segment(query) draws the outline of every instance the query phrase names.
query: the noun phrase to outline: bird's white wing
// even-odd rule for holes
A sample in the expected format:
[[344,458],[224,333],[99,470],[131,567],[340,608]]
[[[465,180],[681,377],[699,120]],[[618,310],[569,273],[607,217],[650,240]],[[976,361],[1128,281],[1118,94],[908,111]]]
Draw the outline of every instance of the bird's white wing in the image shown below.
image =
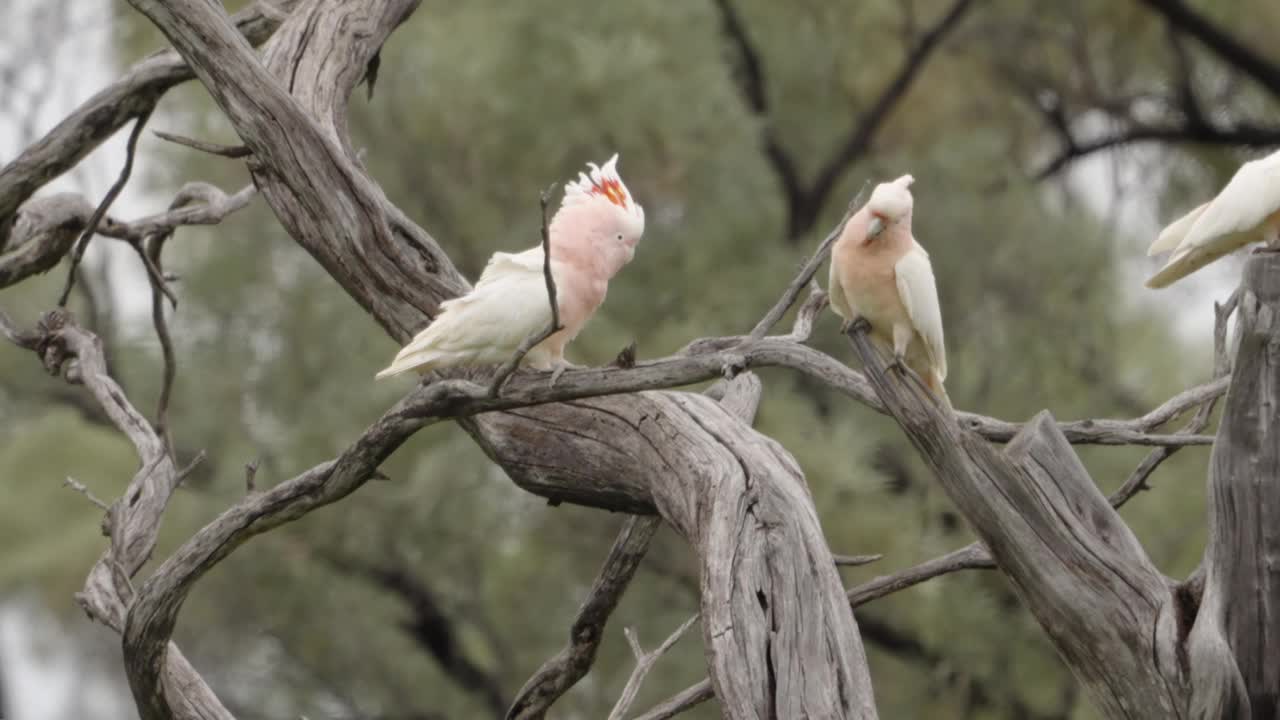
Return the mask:
[[[468,294],[442,303],[440,315],[401,350],[391,365],[376,375],[380,378],[420,368],[424,369],[462,365],[499,363],[507,360],[526,337],[544,329],[552,321],[542,268],[542,251],[536,248],[536,259],[531,251],[517,254],[497,253],[491,258],[479,282]],[[538,359],[532,352],[529,360],[536,363]]]
[[895,265],[896,283],[899,295],[917,332],[924,341],[928,353],[940,380],[945,380],[947,373],[945,346],[941,313],[935,280],[927,252],[919,244],[915,244]]
[[514,273],[531,272],[536,272],[541,275],[543,271],[544,255],[542,248],[538,246],[519,253],[513,253],[497,252],[492,255],[477,282],[476,289],[483,287],[487,283]]
[[1280,151],[1262,159],[1245,163],[1216,197],[1199,213],[1165,266],[1147,281],[1146,286],[1153,288],[1164,287],[1234,250],[1258,239],[1258,228],[1273,214],[1280,210]]
[[1147,254],[1151,256],[1177,248],[1185,238],[1191,228],[1210,204],[1206,202],[1191,211],[1162,230],[1156,239],[1148,249]]
[[833,255],[830,261],[831,266],[829,271],[828,298],[833,311],[844,320],[851,321],[855,319],[855,313],[848,300],[840,280],[836,261]]
[[1197,219],[1178,248],[1177,253],[1184,253],[1199,245],[1204,245],[1221,236],[1252,231],[1261,225],[1271,215],[1280,210],[1280,151],[1265,158],[1245,163]]

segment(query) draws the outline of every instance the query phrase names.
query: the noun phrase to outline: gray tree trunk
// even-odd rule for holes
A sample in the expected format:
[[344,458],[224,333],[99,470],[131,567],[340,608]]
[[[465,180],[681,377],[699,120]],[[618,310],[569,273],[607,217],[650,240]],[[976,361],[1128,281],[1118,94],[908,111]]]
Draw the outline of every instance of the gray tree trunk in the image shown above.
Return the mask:
[[[1237,319],[1238,347],[1226,404],[1212,455],[1209,486],[1209,542],[1204,559],[1205,587],[1190,637],[1190,666],[1193,685],[1214,691],[1197,696],[1196,717],[1233,717],[1272,720],[1280,716],[1280,253],[1262,253],[1251,256],[1245,268]],[[1214,696],[1221,698],[1215,707]]]

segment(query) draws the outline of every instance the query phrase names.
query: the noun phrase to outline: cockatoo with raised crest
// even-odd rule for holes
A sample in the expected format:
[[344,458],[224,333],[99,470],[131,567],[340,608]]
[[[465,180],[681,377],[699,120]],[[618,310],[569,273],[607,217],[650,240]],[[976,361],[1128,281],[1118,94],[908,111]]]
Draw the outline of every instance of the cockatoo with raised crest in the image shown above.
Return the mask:
[[1219,258],[1250,243],[1259,241],[1267,243],[1267,251],[1280,251],[1280,151],[1263,158],[1245,163],[1216,197],[1193,210],[1164,229],[1148,250],[1148,255],[1174,250],[1166,265],[1145,282],[1148,288],[1163,288]]
[[849,324],[861,316],[871,325],[870,336],[878,345],[892,352],[896,360],[913,370],[949,408],[949,400],[943,385],[947,371],[942,319],[934,276],[928,254],[912,235],[913,198],[909,188],[914,181],[913,176],[905,175],[893,181],[877,185],[867,203],[849,219],[832,250],[828,292],[832,309]]
[[[537,369],[559,372],[569,365],[564,358],[565,346],[575,338],[605,299],[608,283],[631,259],[644,230],[644,211],[634,200],[618,174],[616,154],[600,168],[591,162],[589,172],[566,184],[563,200],[548,227],[552,274],[556,287],[559,318],[562,329],[530,349],[523,362]],[[552,318],[544,276],[544,253],[541,245],[519,253],[494,253],[474,288],[466,295],[441,303],[439,316],[398,353],[391,365],[377,374],[379,379],[412,370],[422,373],[439,368],[503,363],[510,359],[521,342],[551,325]]]

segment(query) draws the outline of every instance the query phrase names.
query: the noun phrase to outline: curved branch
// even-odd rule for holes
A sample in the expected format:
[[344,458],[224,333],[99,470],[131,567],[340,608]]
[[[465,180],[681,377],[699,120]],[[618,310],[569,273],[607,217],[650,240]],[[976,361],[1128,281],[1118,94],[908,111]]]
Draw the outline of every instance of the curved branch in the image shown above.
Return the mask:
[[816,209],[821,207],[847,169],[866,153],[880,128],[907,92],[920,72],[942,42],[958,25],[974,4],[976,0],[955,0],[943,14],[916,42],[904,59],[897,73],[882,91],[868,110],[863,113],[844,141],[821,168],[810,190],[811,201]]
[[1132,144],[1148,142],[1187,143],[1206,145],[1258,148],[1269,148],[1280,144],[1280,127],[1274,127],[1240,124],[1224,127],[1188,124],[1159,127],[1139,125],[1095,140],[1085,141],[1071,140],[1060,153],[1033,174],[1036,180],[1044,180],[1060,172],[1076,161],[1098,152]]
[[[195,77],[186,63],[174,50],[164,50],[136,63],[124,76],[83,103],[41,139],[0,170],[0,237],[7,236],[13,213],[40,188],[74,166],[129,121],[151,111],[168,89]],[[279,25],[279,19],[256,4],[232,17],[236,30],[250,44],[255,46],[266,40]],[[291,9],[301,0],[276,0],[283,9]]]
[[1221,60],[1243,72],[1280,100],[1280,65],[1270,60],[1248,47],[1180,0],[1139,0],[1144,4],[1163,17],[1179,30],[1194,37]]

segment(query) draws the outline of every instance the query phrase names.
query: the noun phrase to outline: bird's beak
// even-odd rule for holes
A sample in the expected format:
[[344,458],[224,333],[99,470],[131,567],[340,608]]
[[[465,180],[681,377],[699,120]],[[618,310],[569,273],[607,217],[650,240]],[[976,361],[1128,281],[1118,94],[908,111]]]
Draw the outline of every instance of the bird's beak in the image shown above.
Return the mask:
[[878,216],[873,216],[868,225],[867,235],[867,239],[870,240],[875,238],[882,233],[886,226],[884,220]]

